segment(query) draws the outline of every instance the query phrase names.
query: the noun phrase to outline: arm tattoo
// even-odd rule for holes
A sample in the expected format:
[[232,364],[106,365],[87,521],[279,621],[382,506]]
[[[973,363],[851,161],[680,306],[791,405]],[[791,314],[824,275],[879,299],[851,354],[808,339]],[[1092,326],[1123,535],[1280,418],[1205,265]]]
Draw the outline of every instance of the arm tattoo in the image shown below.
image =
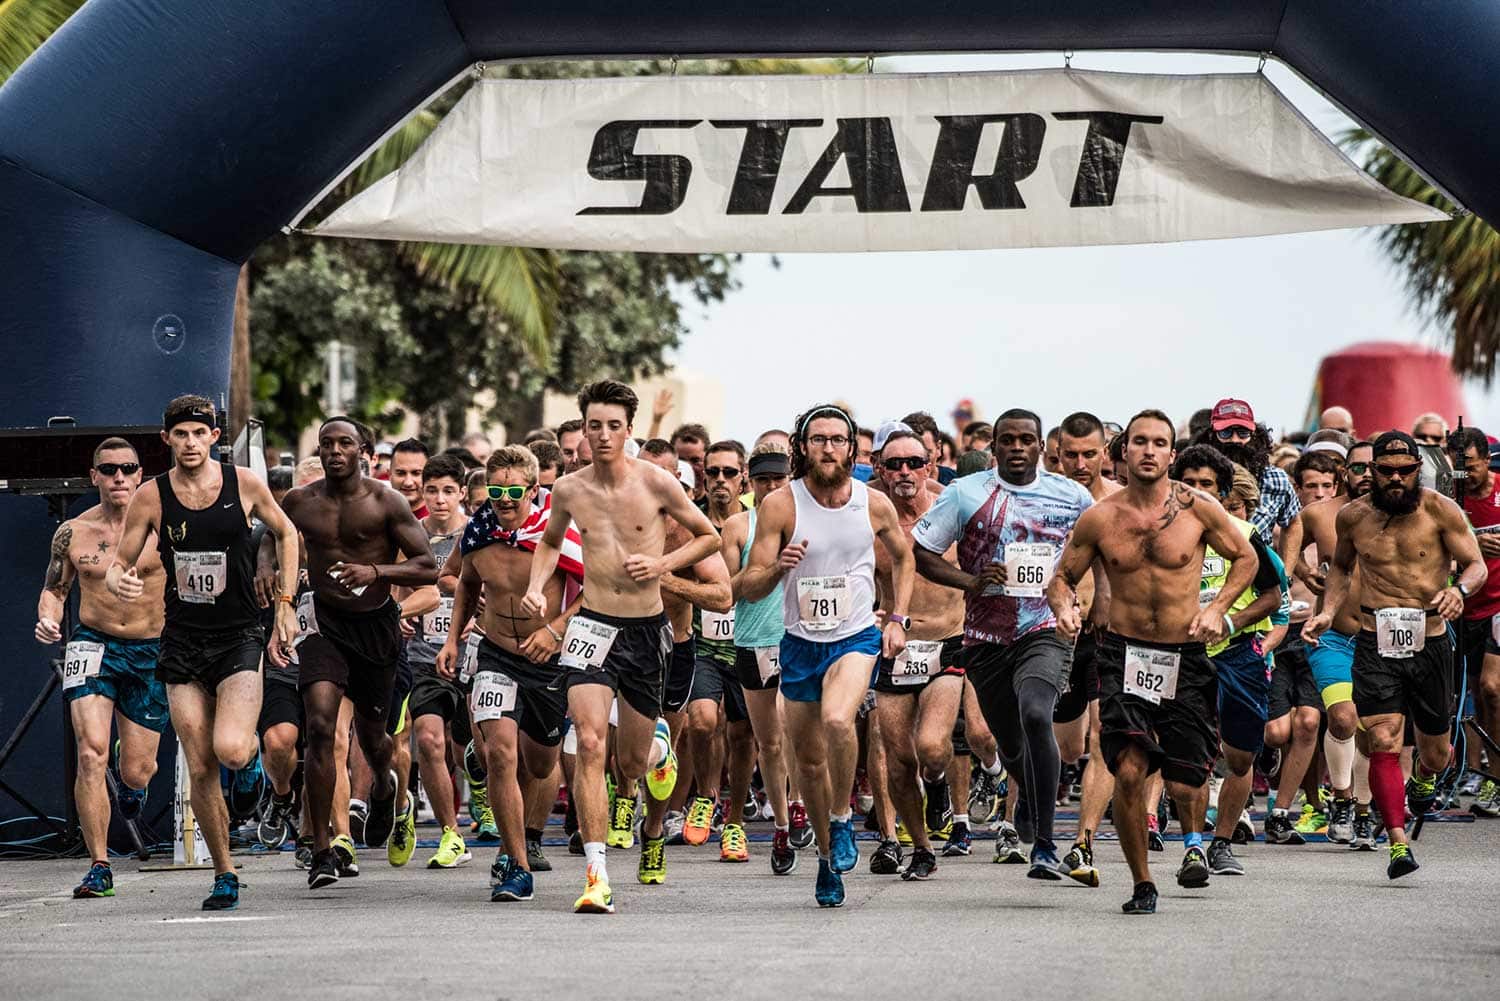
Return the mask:
[[69,588],[63,580],[74,530],[70,523],[63,523],[55,533],[51,544],[49,561],[44,582],[44,589],[62,598],[66,598]]

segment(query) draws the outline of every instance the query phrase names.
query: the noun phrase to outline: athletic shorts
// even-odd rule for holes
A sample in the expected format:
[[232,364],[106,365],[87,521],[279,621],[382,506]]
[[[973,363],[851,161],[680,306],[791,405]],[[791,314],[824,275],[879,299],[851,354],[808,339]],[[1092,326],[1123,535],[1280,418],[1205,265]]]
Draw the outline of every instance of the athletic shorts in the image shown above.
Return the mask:
[[319,682],[333,683],[353,703],[355,712],[364,718],[384,720],[388,733],[398,732],[404,696],[410,689],[409,681],[404,692],[396,692],[396,682],[400,663],[404,661],[397,603],[389,600],[373,610],[357,612],[340,610],[315,599],[317,632],[307,636],[298,648],[300,665],[299,688],[304,690]]
[[1266,661],[1260,633],[1236,636],[1229,646],[1210,659],[1218,679],[1218,709],[1221,740],[1226,746],[1256,754],[1263,745],[1265,725],[1267,721],[1271,671]]
[[[1107,632],[1099,637],[1098,660],[1100,686],[1101,750],[1112,774],[1116,772],[1120,756],[1133,744],[1146,754],[1149,772],[1160,770],[1165,779],[1199,787],[1206,781],[1220,750],[1217,723],[1218,685],[1203,643],[1165,644],[1136,640]],[[1127,645],[1179,653],[1180,657],[1178,680],[1174,697],[1156,704],[1124,691],[1124,671]]]
[[66,701],[71,702],[89,696],[101,696],[111,700],[122,715],[138,725],[157,733],[163,732],[169,720],[169,709],[165,686],[157,677],[157,664],[160,651],[159,638],[133,640],[117,638],[81,624],[73,633],[70,642],[98,643],[104,646],[98,673],[85,679],[82,684],[64,689]]
[[1079,634],[1073,649],[1072,661],[1066,684],[1055,708],[1053,718],[1055,723],[1065,724],[1075,721],[1087,711],[1089,703],[1099,698],[1099,677],[1097,667],[1097,636],[1091,628]]
[[243,672],[259,672],[266,637],[258,625],[220,631],[185,629],[174,629],[169,625],[163,630],[155,677],[165,685],[197,683],[210,694],[215,694],[219,685],[232,675]]
[[452,739],[459,744],[467,744],[472,738],[468,694],[462,686],[425,669],[413,672],[413,681],[408,703],[412,721],[427,715],[438,716],[451,726]]
[[393,736],[398,736],[404,732],[410,720],[409,707],[410,697],[415,681],[414,674],[408,657],[406,644],[402,643],[398,658],[387,719],[386,732]]
[[1316,646],[1308,646],[1308,657],[1314,681],[1326,709],[1352,699],[1352,676],[1355,646],[1355,637],[1330,629],[1320,635]]
[[1451,667],[1452,645],[1447,634],[1426,638],[1424,648],[1409,658],[1382,657],[1377,651],[1376,633],[1362,629],[1357,638],[1354,665],[1353,696],[1357,711],[1362,718],[1391,713],[1404,714],[1421,734],[1436,735],[1449,731],[1453,696]]
[[696,636],[691,635],[681,643],[674,642],[668,662],[662,700],[663,712],[683,713],[692,698],[698,667]]
[[[503,712],[503,718],[514,720],[520,731],[537,744],[548,747],[556,747],[562,742],[566,726],[567,700],[562,677],[564,670],[555,659],[539,664],[505,650],[487,639],[480,642],[476,663],[476,678],[483,673],[501,675],[516,683],[517,689],[512,708]],[[470,712],[466,705],[464,712],[466,719]]]
[[1482,671],[1484,657],[1491,653],[1500,654],[1500,647],[1495,644],[1493,637],[1493,631],[1490,617],[1475,619],[1464,619],[1450,625],[1454,628],[1461,628],[1464,632],[1464,656],[1462,665],[1456,664],[1454,683],[1456,688],[1461,680],[1458,676],[1458,670],[1466,670],[1470,683],[1470,688],[1477,687],[1477,681]]
[[1309,648],[1303,644],[1300,637],[1301,627],[1300,623],[1293,625],[1282,645],[1274,653],[1274,667],[1268,704],[1269,719],[1278,719],[1299,707],[1323,708],[1309,659]]
[[1003,755],[1012,758],[1019,756],[1023,739],[1019,711],[1019,689],[1022,682],[1029,679],[1042,681],[1060,693],[1070,672],[1073,649],[1050,628],[1031,633],[1008,645],[984,643],[966,647],[963,656],[967,669],[966,677],[975,689],[977,701],[986,723],[1001,745]]
[[723,704],[726,718],[730,722],[746,722],[749,718],[743,691],[740,686],[734,666],[724,664],[711,658],[697,658],[691,688],[689,704],[700,700]]
[[828,670],[840,659],[849,654],[857,654],[871,658],[871,686],[877,671],[875,660],[881,652],[882,634],[878,627],[872,625],[848,637],[830,642],[811,641],[789,634],[783,637],[780,647],[781,679],[780,690],[787,699],[800,702],[819,702],[822,698],[823,680]]
[[296,686],[268,677],[264,685],[260,715],[256,732],[263,734],[277,725],[292,724],[299,732],[299,738],[304,726],[304,710],[301,696]]
[[940,677],[954,677],[962,679],[966,668],[958,662],[963,646],[963,638],[961,634],[942,641],[938,657],[937,670],[929,675],[913,677],[901,677],[893,674],[894,660],[883,657],[877,658],[877,672],[874,687],[876,692],[897,695],[919,695],[931,680]]
[[[585,684],[607,686],[640,715],[655,720],[663,711],[668,662],[673,658],[673,633],[669,619],[664,612],[645,617],[618,617],[584,609],[576,617],[618,629],[608,651],[599,667],[570,667],[565,669],[566,689]],[[674,687],[674,694],[680,691],[681,705],[685,705],[691,684],[691,675]],[[687,663],[690,672],[692,663],[690,654]]]
[[[736,647],[735,671],[736,679],[743,691],[777,691],[780,682],[779,646],[756,648]],[[763,678],[761,663],[763,658],[768,672]]]

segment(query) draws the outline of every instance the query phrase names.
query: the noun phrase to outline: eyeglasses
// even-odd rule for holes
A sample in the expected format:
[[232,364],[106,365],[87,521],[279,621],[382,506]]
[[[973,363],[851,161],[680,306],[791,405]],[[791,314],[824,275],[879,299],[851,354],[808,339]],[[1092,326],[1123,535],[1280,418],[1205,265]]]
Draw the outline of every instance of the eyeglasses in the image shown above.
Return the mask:
[[503,498],[519,502],[532,487],[519,485],[495,485],[491,484],[486,487],[488,498],[493,501],[497,501]]
[[711,466],[704,469],[704,475],[708,478],[713,478],[732,479],[738,477],[740,473],[739,467],[715,466]]
[[94,467],[100,474],[106,477],[113,477],[116,473],[121,472],[128,476],[133,475],[141,468],[138,462],[127,462],[125,463],[100,463]]
[[1375,471],[1380,475],[1387,478],[1403,478],[1413,474],[1421,468],[1421,462],[1396,466],[1376,463],[1374,467]]
[[850,437],[843,435],[812,435],[807,439],[810,444],[819,448],[831,446],[835,448],[842,448],[847,446],[850,442]]
[[1420,434],[1414,436],[1416,441],[1423,444],[1432,445],[1441,445],[1443,441],[1442,435],[1424,435]]
[[1349,472],[1357,476],[1363,476],[1369,471],[1371,463],[1358,462],[1356,463],[1350,463],[1345,467]]
[[897,471],[905,469],[914,471],[927,466],[927,460],[921,457],[913,456],[905,457],[891,457],[883,460],[883,465],[886,470]]
[[1216,431],[1216,435],[1219,441],[1223,442],[1238,441],[1248,441],[1253,437],[1253,432],[1249,429],[1241,427],[1227,427]]

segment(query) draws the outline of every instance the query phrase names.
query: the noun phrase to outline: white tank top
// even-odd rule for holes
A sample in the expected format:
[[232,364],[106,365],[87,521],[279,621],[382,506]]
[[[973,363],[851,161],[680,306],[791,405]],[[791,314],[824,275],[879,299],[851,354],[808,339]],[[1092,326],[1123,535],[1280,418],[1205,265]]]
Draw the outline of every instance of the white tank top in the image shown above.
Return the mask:
[[783,609],[786,632],[802,639],[825,643],[845,639],[874,625],[874,534],[870,523],[868,487],[863,482],[851,479],[851,497],[841,508],[829,509],[817,503],[799,478],[790,484],[795,506],[795,524],[792,541],[808,540],[807,550],[799,565],[783,579]]

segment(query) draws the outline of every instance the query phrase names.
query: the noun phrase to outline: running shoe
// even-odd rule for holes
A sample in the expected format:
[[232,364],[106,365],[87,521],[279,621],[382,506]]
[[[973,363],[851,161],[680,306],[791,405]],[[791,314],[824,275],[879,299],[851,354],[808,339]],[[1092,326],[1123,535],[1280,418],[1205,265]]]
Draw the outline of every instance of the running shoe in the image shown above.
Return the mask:
[[611,890],[607,878],[594,867],[590,865],[586,878],[586,887],[584,893],[575,902],[574,907],[575,913],[587,913],[610,914],[614,913]]
[[1268,814],[1264,821],[1264,839],[1267,844],[1296,845],[1302,845],[1306,843],[1304,838],[1296,829],[1284,811],[1277,810]]
[[853,832],[851,820],[837,821],[830,820],[829,827],[830,855],[830,864],[835,873],[840,874],[851,871],[857,864],[859,855]]
[[891,839],[881,840],[870,860],[869,869],[872,874],[881,875],[893,875],[899,873],[904,854],[898,841]]
[[1236,823],[1231,839],[1232,843],[1241,845],[1253,843],[1255,839],[1255,832],[1250,812],[1245,809]]
[[906,869],[901,874],[901,879],[905,881],[924,881],[930,879],[935,873],[937,866],[936,857],[933,852],[928,849],[917,848],[913,851]]
[[820,858],[818,862],[818,870],[815,888],[815,897],[819,907],[839,907],[844,904],[845,894],[842,878],[832,867],[828,859]]
[[1328,824],[1328,841],[1339,844],[1350,844],[1353,840],[1354,815],[1355,805],[1353,798],[1336,798],[1333,802]]
[[791,844],[788,830],[774,830],[771,853],[771,870],[774,875],[788,875],[797,867],[797,854]]
[[360,873],[353,840],[348,835],[339,835],[332,839],[331,848],[335,854],[338,874],[341,878],[350,878],[357,877]]
[[960,822],[954,822],[952,826],[942,853],[943,857],[958,857],[970,855],[972,850],[972,837],[967,824]]
[[501,882],[492,888],[490,898],[492,902],[522,902],[531,900],[533,896],[533,878],[531,873],[516,864],[509,864]]
[[1063,869],[1054,849],[1049,847],[1035,846],[1031,854],[1030,866],[1026,874],[1028,878],[1051,881],[1060,881],[1063,874]]
[[1154,852],[1163,852],[1165,848],[1165,843],[1160,831],[1158,818],[1156,814],[1150,814],[1147,818],[1148,850]]
[[812,843],[814,839],[814,832],[810,824],[803,801],[793,799],[789,804],[789,830],[791,845],[798,850],[807,849]]
[[313,837],[309,834],[299,836],[296,841],[294,856],[294,867],[301,869],[306,869],[310,867],[313,857]]
[[1327,824],[1327,815],[1320,809],[1310,804],[1304,804],[1301,816],[1295,825],[1295,830],[1301,835],[1316,834],[1326,834]]
[[984,824],[992,820],[1004,804],[999,792],[1000,776],[991,776],[980,767],[975,769],[971,777],[969,800],[969,813],[972,821],[978,824]]
[[1350,850],[1371,851],[1375,850],[1375,832],[1373,820],[1368,811],[1354,815],[1352,834],[1352,840],[1349,846]]
[[570,855],[581,856],[585,854],[582,836],[580,831],[575,831],[569,836],[568,851]]
[[868,814],[874,805],[874,799],[867,773],[861,770],[856,778],[855,787],[851,799],[850,806],[853,811],[863,814]]
[[340,877],[340,868],[335,848],[329,848],[315,854],[309,867],[308,884],[309,889],[319,889],[337,883]]
[[476,786],[483,787],[487,786],[487,772],[484,761],[478,752],[476,743],[472,740],[465,746],[463,765],[466,778],[472,790]]
[[416,845],[415,818],[415,807],[414,798],[408,794],[406,808],[396,819],[395,825],[387,845],[388,863],[395,867],[404,867],[413,856]]
[[1096,887],[1100,885],[1099,873],[1094,863],[1091,847],[1083,842],[1076,842],[1062,860],[1061,868],[1073,879],[1087,886]]
[[133,821],[139,818],[144,809],[147,799],[147,789],[131,789],[123,780],[120,770],[121,742],[117,738],[112,746],[109,767],[116,781],[116,810],[121,819],[127,821]]
[[1122,905],[1122,912],[1126,914],[1155,914],[1158,895],[1154,882],[1143,882],[1135,885],[1132,898]]
[[686,816],[683,811],[676,811],[668,810],[664,817],[663,824],[663,835],[669,845],[681,845],[685,844],[683,837]]
[[216,874],[210,895],[202,903],[202,909],[208,911],[231,910],[237,908],[239,900],[239,891],[242,885],[235,871]]
[[365,833],[366,819],[368,815],[368,806],[363,800],[351,799],[349,810],[349,824],[351,837],[356,844],[368,844],[365,840]]
[[924,819],[930,837],[935,837],[952,823],[953,813],[949,788],[945,778],[931,783],[923,778],[923,785],[925,794]]
[[427,863],[429,869],[439,868],[452,869],[471,861],[472,856],[463,839],[453,827],[444,827],[437,850]]
[[1393,842],[1389,845],[1389,861],[1387,871],[1388,878],[1393,880],[1417,870],[1419,866],[1410,849],[1409,845],[1405,843]]
[[497,886],[503,881],[510,866],[510,858],[501,849],[490,867],[489,884],[492,889]]
[[996,864],[1025,864],[1027,859],[1021,848],[1021,841],[1015,827],[1010,822],[1002,821],[996,833],[995,854],[992,862]]
[[272,850],[279,849],[288,837],[295,833],[292,826],[292,813],[295,803],[293,794],[289,792],[284,798],[273,792],[266,810],[256,829],[256,839],[265,847]]
[[383,796],[377,796],[372,788],[369,812],[365,822],[365,846],[373,848],[381,847],[386,844],[394,827],[396,803],[401,791],[397,773],[393,770],[388,770],[390,786],[389,793]]
[[634,822],[637,804],[634,796],[622,795],[615,796],[606,842],[609,847],[624,849],[630,849],[634,844]]
[[79,899],[115,896],[111,866],[105,862],[95,862],[77,887],[73,891],[73,898]]
[[749,858],[747,837],[744,829],[740,824],[726,823],[723,828],[720,837],[721,843],[720,862],[748,862]]
[[480,842],[487,843],[496,843],[500,838],[492,807],[489,805],[487,785],[483,783],[470,784],[470,797],[469,810],[471,818],[471,828]]
[[678,774],[678,759],[672,745],[672,736],[666,721],[658,717],[653,736],[653,744],[656,739],[663,740],[668,748],[667,758],[660,765],[648,771],[646,777],[648,791],[653,798],[660,801],[668,800],[674,790]]
[[552,865],[544,853],[540,838],[529,838],[525,841],[528,865],[530,872],[545,872],[552,871]]
[[1184,888],[1200,888],[1208,885],[1210,873],[1207,860],[1201,847],[1192,846],[1185,851],[1181,865],[1176,875],[1177,883]]
[[242,768],[233,771],[229,787],[228,808],[231,815],[237,818],[246,818],[254,815],[266,790],[266,779],[262,766],[258,747],[252,760]]
[[1214,875],[1244,875],[1245,870],[1242,864],[1235,856],[1232,850],[1231,842],[1216,838],[1211,842],[1207,855],[1209,872]]
[[647,885],[660,884],[664,882],[666,874],[665,857],[665,839],[660,837],[656,838],[647,838],[643,836],[637,876],[640,883]]
[[1461,796],[1473,796],[1478,794],[1481,783],[1481,776],[1475,773],[1469,773],[1463,782],[1459,787],[1454,795]]
[[688,808],[682,834],[685,844],[696,846],[706,843],[711,833],[714,811],[714,801],[709,798],[700,796],[694,798]]
[[1477,816],[1489,818],[1500,817],[1500,784],[1490,780],[1485,780],[1480,787],[1476,796],[1470,806],[1470,812]]
[[910,833],[903,820],[898,817],[896,824],[896,839],[904,849],[912,847],[914,843]]
[[1420,779],[1415,768],[1405,787],[1408,812],[1415,817],[1422,817],[1433,809],[1436,799],[1436,775]]

